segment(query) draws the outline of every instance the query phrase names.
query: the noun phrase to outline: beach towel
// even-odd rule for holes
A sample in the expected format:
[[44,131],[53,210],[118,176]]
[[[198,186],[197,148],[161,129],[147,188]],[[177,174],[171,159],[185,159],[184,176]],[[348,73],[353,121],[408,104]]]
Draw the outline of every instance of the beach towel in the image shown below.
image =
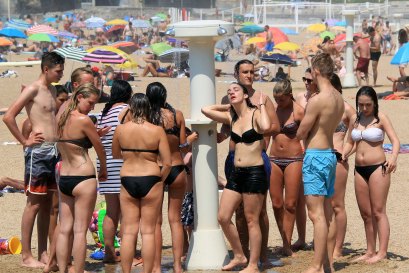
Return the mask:
[[[399,153],[404,154],[409,153],[409,144],[401,144],[400,147]],[[385,153],[390,153],[388,154],[392,153],[392,144],[384,144],[383,147]]]
[[401,100],[402,98],[394,94],[389,95],[382,98],[385,100]]

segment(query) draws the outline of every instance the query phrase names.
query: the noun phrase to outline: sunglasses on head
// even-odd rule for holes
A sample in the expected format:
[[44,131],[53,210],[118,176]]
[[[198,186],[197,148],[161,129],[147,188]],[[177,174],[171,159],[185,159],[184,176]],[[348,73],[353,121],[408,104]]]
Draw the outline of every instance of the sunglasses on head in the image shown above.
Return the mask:
[[304,77],[302,78],[303,82],[308,82],[306,83],[310,84],[314,81],[312,79],[308,79]]

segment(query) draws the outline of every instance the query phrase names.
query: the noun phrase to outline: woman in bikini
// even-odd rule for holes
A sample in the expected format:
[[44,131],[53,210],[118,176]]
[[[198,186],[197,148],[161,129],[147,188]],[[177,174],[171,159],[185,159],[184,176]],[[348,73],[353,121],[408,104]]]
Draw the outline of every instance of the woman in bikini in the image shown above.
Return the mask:
[[[365,261],[368,263],[375,263],[386,258],[390,231],[389,221],[386,212],[386,204],[390,183],[390,174],[396,170],[398,153],[400,148],[400,142],[388,117],[379,111],[379,108],[376,91],[371,87],[365,86],[358,90],[356,97],[356,105],[358,112],[353,118],[354,122],[350,123],[347,142],[344,147],[343,158],[345,161],[356,149],[355,164],[355,191],[360,212],[364,222],[367,244],[367,249],[365,254],[354,261]],[[384,135],[386,133],[393,146],[392,155],[387,159],[383,149]],[[376,253],[376,238],[379,238],[379,251]]]
[[[182,272],[182,268],[181,259],[183,255],[184,233],[181,217],[182,204],[186,188],[187,178],[184,164],[180,149],[191,145],[186,139],[185,119],[181,111],[175,109],[166,102],[167,92],[164,86],[158,82],[153,82],[147,86],[146,93],[152,108],[151,110],[150,119],[153,124],[164,127],[167,137],[172,157],[172,167],[169,175],[164,183],[168,188],[168,218],[171,229],[172,245],[174,260],[174,272],[178,273]],[[162,241],[161,233],[162,217],[160,214],[157,225],[157,254],[155,258],[155,263],[154,272],[160,272],[161,251]]]
[[[94,147],[100,161],[100,168],[98,178],[99,181],[105,181],[107,177],[105,152],[96,129],[92,121],[87,114],[93,109],[99,98],[99,92],[92,84],[88,83],[79,87],[77,91],[71,98],[67,107],[60,117],[57,117],[58,123],[58,133],[60,138],[58,142],[58,149],[61,155],[61,165],[59,182],[60,202],[60,229],[57,241],[56,251],[59,270],[61,272],[66,272],[68,258],[72,252],[74,259],[74,268],[77,273],[84,272],[84,268],[86,251],[86,234],[90,219],[95,206],[97,191],[97,182],[95,172],[95,168],[88,154],[88,149]],[[71,250],[71,238],[72,233],[74,235],[73,244]]]
[[283,246],[282,253],[287,256],[292,256],[291,241],[295,220],[297,203],[302,176],[302,172],[303,150],[300,142],[296,137],[296,133],[299,125],[304,115],[304,109],[294,101],[291,84],[290,80],[282,80],[277,83],[273,90],[274,97],[277,104],[276,112],[281,125],[280,132],[272,136],[272,145],[270,151],[270,158],[272,169],[270,181],[270,196],[272,201],[275,218],[283,241]]
[[[349,167],[348,161],[342,161],[342,155],[345,137],[347,134],[350,122],[353,118],[355,111],[351,105],[344,101],[344,113],[341,121],[336,128],[333,138],[334,148],[336,151],[337,161],[335,186],[335,192],[331,202],[335,214],[336,230],[336,235],[335,246],[333,254],[334,259],[340,258],[342,255],[342,250],[346,232],[347,222],[347,217],[345,207],[345,196]],[[340,79],[335,73],[330,77],[330,81],[334,88],[342,94],[342,85]]]
[[[171,158],[167,137],[162,127],[156,126],[149,122],[150,110],[149,101],[145,94],[138,93],[133,95],[130,101],[130,109],[131,121],[117,126],[112,142],[112,155],[114,159],[123,159],[123,165],[120,172],[121,180],[120,203],[122,215],[121,230],[122,234],[121,257],[121,264],[123,273],[130,273],[135,252],[137,236],[140,228],[142,236],[142,244],[143,272],[153,272],[155,252],[155,228],[157,219],[160,214],[160,210],[163,197],[163,182],[170,172]],[[162,169],[157,163],[159,155],[161,159]]]
[[[263,133],[267,132],[271,126],[270,118],[265,107],[266,96],[260,93],[259,106],[258,110],[250,101],[247,88],[239,83],[234,83],[229,86],[228,93],[230,104],[218,105],[209,106],[202,108],[202,113],[206,116],[211,119],[231,126],[231,138],[235,145],[235,149],[234,166],[222,195],[218,215],[218,220],[233,250],[234,258],[221,270],[232,270],[237,266],[244,266],[248,263],[247,267],[242,272],[258,272],[258,262],[260,257],[261,241],[261,232],[259,222],[259,218],[263,204],[269,185],[268,176],[263,164],[262,151],[264,146]],[[244,206],[244,212],[249,232],[250,244],[251,245],[249,262],[244,254],[239,238],[238,232],[231,220],[233,214],[243,200]]]

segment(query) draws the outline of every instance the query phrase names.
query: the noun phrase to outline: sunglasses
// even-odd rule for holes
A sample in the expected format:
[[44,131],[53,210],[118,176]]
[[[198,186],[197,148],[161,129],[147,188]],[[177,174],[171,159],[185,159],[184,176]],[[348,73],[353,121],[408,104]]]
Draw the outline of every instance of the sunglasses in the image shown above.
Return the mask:
[[302,78],[303,82],[308,82],[306,83],[310,84],[314,81],[312,79],[308,79],[304,77]]

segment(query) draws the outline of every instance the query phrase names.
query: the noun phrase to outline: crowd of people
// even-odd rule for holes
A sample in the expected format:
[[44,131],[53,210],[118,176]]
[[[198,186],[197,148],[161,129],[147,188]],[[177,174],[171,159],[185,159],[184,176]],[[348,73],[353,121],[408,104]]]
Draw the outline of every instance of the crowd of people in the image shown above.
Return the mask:
[[[150,83],[144,92],[135,94],[127,81],[113,80],[110,96],[102,112],[93,119],[89,114],[100,99],[101,92],[95,85],[94,73],[90,68],[82,67],[73,71],[71,78],[72,92],[70,98],[63,86],[50,84],[61,80],[64,69],[64,58],[54,52],[42,55],[41,74],[38,80],[25,87],[5,114],[3,120],[15,138],[24,146],[25,168],[24,181],[13,181],[27,194],[27,203],[22,218],[22,266],[43,268],[44,272],[72,270],[77,273],[84,272],[86,249],[86,233],[95,205],[98,187],[107,204],[107,213],[102,225],[105,245],[104,263],[120,262],[123,272],[131,272],[132,265],[137,264],[135,253],[138,233],[142,236],[142,256],[144,272],[161,272],[162,234],[162,209],[165,186],[168,192],[168,219],[171,229],[174,272],[182,272],[188,243],[193,225],[193,207],[191,156],[190,147],[200,136],[186,127],[183,113],[168,104],[166,87],[158,82]],[[231,84],[220,104],[202,107],[203,115],[223,124],[217,136],[217,142],[229,141],[229,152],[226,156],[225,173],[227,181],[220,200],[218,220],[234,255],[221,270],[234,270],[240,266],[243,272],[259,272],[259,267],[268,268],[268,238],[270,221],[267,214],[267,192],[271,199],[275,218],[282,241],[281,255],[292,256],[296,251],[306,248],[306,207],[314,228],[314,257],[310,267],[304,272],[334,271],[333,262],[342,256],[347,223],[344,199],[349,165],[348,158],[355,152],[355,190],[359,209],[364,223],[367,246],[366,253],[354,260],[375,263],[386,258],[390,231],[385,207],[392,173],[396,170],[399,147],[399,140],[388,117],[380,111],[376,92],[372,87],[364,86],[357,91],[355,109],[343,100],[340,79],[334,72],[334,61],[329,54],[321,53],[312,58],[310,66],[302,79],[307,91],[294,97],[290,80],[284,79],[277,81],[273,90],[274,101],[261,91],[253,88],[255,64],[248,60],[240,60],[234,67],[235,82]],[[31,252],[31,237],[35,219],[38,226],[38,259]],[[15,118],[24,106],[27,110],[28,117],[20,131]],[[386,158],[382,146],[386,133],[393,146],[392,156]],[[121,245],[117,257],[114,241],[119,222]],[[97,155],[97,172],[88,152],[93,147]],[[293,231],[296,224],[298,239],[293,241]],[[235,225],[231,219],[236,214]],[[375,248],[379,239],[379,250]]]

